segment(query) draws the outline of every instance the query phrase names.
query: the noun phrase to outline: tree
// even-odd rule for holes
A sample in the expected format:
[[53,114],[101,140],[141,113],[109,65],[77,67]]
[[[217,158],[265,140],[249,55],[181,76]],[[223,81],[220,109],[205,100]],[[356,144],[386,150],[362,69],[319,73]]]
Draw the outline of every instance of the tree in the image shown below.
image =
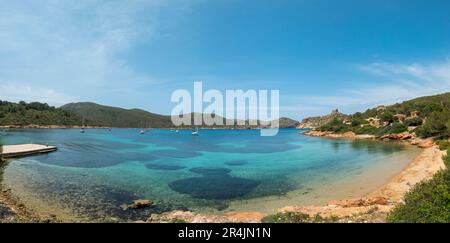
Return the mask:
[[422,126],[417,129],[416,133],[421,137],[432,137],[436,136],[440,137],[444,137],[446,138],[450,136],[450,111],[447,109],[443,109],[445,110],[431,112],[426,121]]
[[323,131],[340,132],[345,132],[349,131],[349,128],[344,124],[343,123],[340,119],[336,118],[335,117],[332,121],[319,128],[319,130]]
[[385,122],[389,122],[390,123],[394,121],[393,119],[394,113],[394,112],[386,110],[385,112],[384,110],[384,112],[380,114],[379,119],[380,117],[381,121]]

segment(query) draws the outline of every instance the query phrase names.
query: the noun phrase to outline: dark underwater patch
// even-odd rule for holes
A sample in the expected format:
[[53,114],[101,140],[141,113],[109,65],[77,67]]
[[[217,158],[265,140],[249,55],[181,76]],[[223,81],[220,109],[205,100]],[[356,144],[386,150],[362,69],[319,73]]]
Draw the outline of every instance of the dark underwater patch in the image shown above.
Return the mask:
[[218,167],[194,167],[196,168],[191,168],[190,171],[195,173],[202,174],[203,176],[226,175],[231,172],[231,170],[226,168]]
[[303,188],[303,186],[298,184],[297,182],[293,181],[284,175],[279,175],[275,176],[270,176],[259,179],[261,182],[257,188],[252,192],[251,197],[253,198],[269,196],[282,196],[286,195],[290,191]]
[[159,150],[153,152],[153,155],[164,157],[175,158],[183,158],[200,156],[202,154],[200,153],[195,151],[185,150]]
[[[154,213],[159,214],[167,211],[178,210],[189,210],[178,202],[171,203],[155,201],[155,204],[148,208],[137,210],[128,210],[124,211],[121,207],[122,204],[131,202],[138,199],[148,199],[142,197],[134,192],[107,185],[102,185],[90,183],[88,178],[79,178],[78,175],[66,174],[52,180],[44,181],[31,181],[28,185],[32,191],[34,191],[41,197],[62,205],[67,208],[73,210],[74,214],[86,217],[95,222],[114,222],[113,217],[122,221],[132,221],[146,219],[149,215]],[[46,174],[50,172],[39,166],[34,167],[38,173]],[[153,201],[154,198],[147,198]]]
[[193,197],[203,199],[231,199],[241,197],[246,195],[252,191],[259,183],[255,181],[243,178],[229,176],[227,175],[223,175],[221,176],[210,176],[196,177],[178,180],[173,182],[169,183],[169,187],[173,190],[179,193],[191,195]]
[[234,161],[228,161],[224,163],[224,164],[232,166],[238,166],[248,164],[248,161],[242,160],[236,160]]
[[187,167],[183,166],[170,164],[150,163],[147,163],[149,164],[145,164],[145,167],[149,169],[158,170],[180,170],[185,168]]

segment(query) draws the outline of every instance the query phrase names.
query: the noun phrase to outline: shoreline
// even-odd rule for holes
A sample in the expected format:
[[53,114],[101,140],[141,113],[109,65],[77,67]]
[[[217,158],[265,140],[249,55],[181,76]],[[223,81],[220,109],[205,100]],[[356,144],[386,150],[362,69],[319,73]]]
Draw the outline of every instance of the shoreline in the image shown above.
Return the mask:
[[417,183],[431,179],[437,172],[445,167],[442,157],[447,153],[439,149],[437,145],[428,148],[424,148],[422,152],[402,171],[376,190],[363,197],[330,201],[327,206],[289,206],[279,209],[280,213],[294,212],[295,213],[305,213],[311,216],[320,215],[323,217],[331,217],[336,216],[345,220],[345,222],[374,222],[382,223],[389,212],[397,205],[403,202],[404,195],[411,190]]
[[[404,196],[414,185],[422,181],[430,179],[436,172],[445,167],[442,158],[446,152],[439,150],[438,146],[433,145],[426,147],[422,147],[422,151],[399,173],[391,178],[385,183],[377,189],[364,196],[355,198],[332,200],[325,206],[312,205],[308,206],[286,206],[278,209],[277,212],[282,213],[300,213],[307,214],[312,218],[318,215],[325,218],[334,217],[339,217],[342,222],[384,222],[386,216],[397,204],[401,203]],[[221,214],[205,214],[186,211],[171,211],[160,214],[153,214],[143,221],[137,222],[171,222],[212,223],[241,222],[257,223],[268,214],[261,212],[250,212],[232,211]],[[14,214],[10,219],[0,218],[0,222],[44,222],[60,222],[50,214],[44,218],[33,212],[26,209],[24,205],[20,203],[20,199],[13,198],[10,192],[0,184],[0,209],[7,213],[10,211]],[[346,139],[341,135],[334,135],[331,137],[321,136],[323,137],[337,139]],[[416,142],[415,138],[408,141],[414,145],[419,145],[425,141]]]
[[[258,126],[232,125],[228,126],[225,125],[221,126],[184,126],[176,127],[178,126],[155,127],[149,127],[145,128],[141,127],[126,127],[104,126],[90,126],[84,125],[86,126],[74,125],[40,125],[30,124],[28,125],[0,125],[0,129],[82,129],[80,128],[87,129],[140,129],[149,130],[153,129],[170,130],[190,130],[194,127],[198,127],[199,129],[212,130],[253,130],[270,129],[270,127]],[[279,129],[289,129],[304,130],[297,127],[289,126],[280,126]]]
[[428,148],[434,146],[435,144],[432,138],[428,138],[424,139],[417,137],[414,133],[404,132],[397,134],[388,134],[380,136],[373,135],[367,134],[356,134],[353,132],[340,133],[326,132],[313,130],[304,131],[299,133],[301,135],[326,138],[333,139],[356,140],[368,140],[391,141],[399,141],[408,142],[412,145],[418,146],[420,148]]
[[[29,125],[23,126],[9,125],[4,126],[0,126],[0,129],[56,129],[54,130],[61,129],[106,129],[137,129],[150,130],[154,129],[167,130],[192,130],[193,126],[187,127],[152,127],[148,128],[132,127],[115,127],[97,126],[93,126],[63,125]],[[265,128],[257,127],[199,127],[199,129],[212,130],[259,130]],[[281,127],[278,129],[299,129],[292,127]]]
[[0,219],[0,223],[22,223],[45,222],[38,215],[26,208],[24,204],[20,200],[19,198],[12,196],[11,189],[5,188],[1,182],[1,178],[3,171],[5,167],[9,162],[8,160],[0,161]]
[[21,203],[18,199],[12,196],[9,189],[4,189],[0,187],[0,223],[23,223],[46,222],[51,222],[49,221],[43,221],[40,217],[36,215],[25,207],[25,205]]
[[[446,151],[441,151],[438,146],[433,143],[428,139],[421,139],[407,135],[408,139],[402,140],[403,135],[399,136],[392,136],[399,140],[417,146],[423,150],[400,172],[391,178],[377,189],[361,197],[331,200],[326,206],[308,205],[310,206],[286,206],[277,210],[278,213],[298,213],[307,214],[312,219],[318,215],[323,218],[330,218],[337,217],[339,222],[345,223],[360,222],[383,223],[388,213],[397,205],[403,202],[403,198],[408,191],[417,183],[431,179],[437,172],[445,167],[442,157],[446,155]],[[222,215],[212,215],[189,212],[190,211],[174,211],[152,216],[146,222],[172,222],[176,220],[193,223],[208,223],[239,222],[256,223],[260,222],[264,217],[269,215],[259,212],[229,212]],[[371,135],[352,136],[328,133],[317,137],[323,137],[333,139],[344,139],[355,140],[359,139],[370,140],[391,140],[394,138],[386,138],[382,139]],[[312,136],[307,131],[300,134]]]

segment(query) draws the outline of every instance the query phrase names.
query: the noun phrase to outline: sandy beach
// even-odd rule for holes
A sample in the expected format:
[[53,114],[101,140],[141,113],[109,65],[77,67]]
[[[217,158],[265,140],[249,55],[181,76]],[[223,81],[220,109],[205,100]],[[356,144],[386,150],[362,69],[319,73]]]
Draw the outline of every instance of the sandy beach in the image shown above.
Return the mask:
[[388,182],[373,192],[364,197],[351,199],[330,201],[327,206],[305,206],[301,207],[295,206],[288,206],[280,209],[279,212],[299,212],[308,214],[313,217],[318,214],[324,217],[328,217],[335,216],[346,219],[346,222],[384,222],[387,213],[393,209],[398,204],[403,202],[404,195],[417,183],[431,179],[437,172],[445,167],[442,157],[447,153],[438,149],[438,146],[433,146],[428,148],[424,148],[417,158],[410,163],[402,172],[394,177]]

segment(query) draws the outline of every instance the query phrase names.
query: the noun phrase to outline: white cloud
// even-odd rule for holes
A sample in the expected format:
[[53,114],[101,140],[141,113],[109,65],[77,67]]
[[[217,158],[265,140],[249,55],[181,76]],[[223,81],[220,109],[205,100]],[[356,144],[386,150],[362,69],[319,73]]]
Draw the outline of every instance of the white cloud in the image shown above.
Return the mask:
[[[95,95],[100,92],[109,97],[122,93],[137,93],[148,85],[165,82],[147,74],[140,73],[135,70],[125,57],[128,51],[137,44],[158,37],[158,11],[170,3],[160,0],[140,0],[130,1],[114,0],[108,1],[94,0],[70,1],[47,0],[43,1],[11,1],[0,6],[0,75],[0,85],[14,85],[36,89],[53,90],[65,95],[44,97],[38,100],[55,104],[65,102],[67,97],[100,98]],[[17,89],[14,95],[14,89],[9,89],[9,96],[29,95],[21,92]],[[0,96],[4,96],[5,90],[0,90]],[[176,3],[185,3],[185,1],[176,1]],[[179,4],[178,8],[183,8],[183,4]],[[22,97],[26,100],[30,97]]]
[[422,96],[438,94],[450,91],[450,61],[440,63],[436,63],[427,65],[415,63],[409,64],[374,63],[357,68],[381,80],[376,84],[372,84],[361,87],[342,90],[336,90],[336,95],[324,96],[305,96],[297,98],[296,102],[298,106],[309,107],[316,107],[318,111],[308,114],[319,115],[328,112],[332,109],[338,108],[346,112],[351,113],[373,107],[382,104],[391,104]]
[[35,88],[30,86],[16,85],[6,85],[0,84],[0,89],[1,91],[0,96],[0,100],[4,100],[8,101],[17,102],[21,101],[32,102],[39,100],[43,100],[49,103],[56,105],[62,105],[71,102],[78,101],[79,98],[65,94],[63,94],[51,89],[39,88]]

